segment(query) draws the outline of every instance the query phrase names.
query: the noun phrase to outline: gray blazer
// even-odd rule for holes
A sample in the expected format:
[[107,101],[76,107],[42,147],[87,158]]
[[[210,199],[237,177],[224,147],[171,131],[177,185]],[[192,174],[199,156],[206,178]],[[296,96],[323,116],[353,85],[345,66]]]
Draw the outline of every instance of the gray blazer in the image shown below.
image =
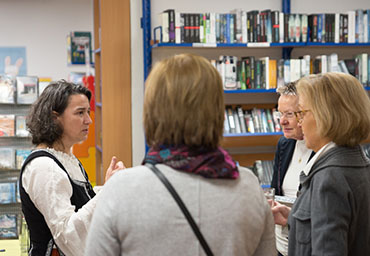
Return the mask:
[[301,192],[292,209],[288,220],[289,228],[289,256],[319,255],[370,255],[370,159],[366,157],[360,145],[352,148],[344,147],[335,147],[326,152],[313,166],[308,176],[301,174],[300,181],[302,185]]

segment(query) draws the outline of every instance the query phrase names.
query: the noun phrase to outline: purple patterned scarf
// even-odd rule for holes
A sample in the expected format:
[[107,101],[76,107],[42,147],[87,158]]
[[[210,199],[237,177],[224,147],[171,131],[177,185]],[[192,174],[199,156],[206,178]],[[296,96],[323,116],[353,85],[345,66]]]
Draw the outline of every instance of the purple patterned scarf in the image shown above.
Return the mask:
[[175,147],[168,147],[162,146],[159,148],[150,148],[144,159],[142,164],[149,163],[153,165],[161,163],[179,171],[197,174],[207,178],[237,179],[239,176],[239,172],[235,163],[227,152],[219,146],[216,150],[200,149],[191,149],[187,146]]

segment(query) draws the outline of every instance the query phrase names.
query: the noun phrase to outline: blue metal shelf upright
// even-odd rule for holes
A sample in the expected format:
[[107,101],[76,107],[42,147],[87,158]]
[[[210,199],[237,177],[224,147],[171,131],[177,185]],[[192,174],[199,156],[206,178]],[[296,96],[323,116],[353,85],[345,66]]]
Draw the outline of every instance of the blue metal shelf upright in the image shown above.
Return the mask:
[[144,81],[145,81],[150,71],[152,64],[152,57],[151,36],[151,9],[150,0],[143,0],[142,3],[142,10],[141,27],[143,31],[143,39],[144,45],[143,43],[144,67]]

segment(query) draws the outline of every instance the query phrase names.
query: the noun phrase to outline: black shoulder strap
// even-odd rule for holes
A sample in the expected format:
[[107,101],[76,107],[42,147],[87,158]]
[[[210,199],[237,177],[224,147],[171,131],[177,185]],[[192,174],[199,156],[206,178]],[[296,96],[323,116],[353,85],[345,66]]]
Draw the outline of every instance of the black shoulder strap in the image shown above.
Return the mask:
[[68,177],[70,178],[70,177],[64,166],[62,164],[55,156],[48,152],[43,150],[40,150],[33,152],[29,155],[25,161],[22,166],[22,171],[28,163],[34,159],[38,157],[44,156],[52,158],[58,165],[61,169],[65,171]]
[[166,187],[177,203],[185,216],[198,239],[202,246],[207,256],[213,256],[213,254],[205,239],[202,234],[187,208],[178,194],[172,185],[162,172],[152,164],[146,164],[146,166],[152,170],[160,180]]

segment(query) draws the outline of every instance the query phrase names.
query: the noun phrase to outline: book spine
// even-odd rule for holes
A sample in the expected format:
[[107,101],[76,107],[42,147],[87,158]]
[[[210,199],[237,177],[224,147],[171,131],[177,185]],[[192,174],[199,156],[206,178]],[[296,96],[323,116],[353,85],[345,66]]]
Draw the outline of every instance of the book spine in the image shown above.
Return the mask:
[[308,39],[308,16],[306,14],[302,14],[301,19],[301,34],[302,42],[306,42],[308,41],[307,37]]
[[201,43],[205,43],[204,38],[204,27],[205,29],[204,22],[204,18],[203,20],[204,15],[203,14],[199,14],[199,42]]
[[237,109],[239,120],[240,125],[241,129],[242,134],[243,133],[246,133],[247,132],[245,120],[244,115],[243,108],[242,110],[241,106],[238,106]]
[[301,40],[301,16],[300,14],[296,14],[295,17],[295,42],[300,42]]
[[175,35],[175,10],[173,9],[169,9],[171,10],[167,10],[168,14],[169,34],[169,42],[174,43],[175,43],[176,36]]
[[284,18],[285,14],[282,12],[280,12],[279,15],[279,41],[280,43],[284,43],[285,28],[284,21],[285,21]]
[[237,134],[240,134],[241,132],[241,127],[238,114],[236,110],[234,109],[232,110],[235,124],[235,129]]
[[247,43],[248,41],[248,37],[247,20],[247,13],[244,11],[242,11],[241,16],[242,14],[241,18],[242,34],[242,43]]
[[169,16],[167,12],[163,12],[162,14],[161,12],[162,28],[162,40],[160,40],[164,43],[168,43],[169,41]]
[[224,118],[224,134],[230,134],[230,128],[228,118],[227,110],[225,108],[224,116],[225,120]]
[[338,13],[333,14],[335,15],[334,22],[335,26],[334,24],[334,41],[335,43],[339,43],[340,41],[340,14]]
[[252,88],[251,85],[251,71],[250,58],[248,57],[244,59],[246,71],[246,87],[247,89],[251,89]]
[[194,20],[194,37],[193,42],[197,42],[196,43],[200,42],[200,18],[199,14],[193,14]]
[[229,121],[230,133],[235,134],[236,132],[236,128],[233,114],[233,110],[232,110],[231,106],[228,106],[226,107],[228,120]]
[[267,11],[266,28],[267,28],[266,32],[267,38],[267,42],[271,43],[272,41],[272,14],[270,10]]
[[255,63],[256,64],[255,67],[255,74],[256,74],[255,78],[256,82],[255,83],[256,89],[260,89],[261,87],[261,62],[260,60],[256,60]]
[[181,13],[179,12],[175,12],[175,42],[176,44],[180,44],[182,42],[181,29],[182,31],[181,17]]

